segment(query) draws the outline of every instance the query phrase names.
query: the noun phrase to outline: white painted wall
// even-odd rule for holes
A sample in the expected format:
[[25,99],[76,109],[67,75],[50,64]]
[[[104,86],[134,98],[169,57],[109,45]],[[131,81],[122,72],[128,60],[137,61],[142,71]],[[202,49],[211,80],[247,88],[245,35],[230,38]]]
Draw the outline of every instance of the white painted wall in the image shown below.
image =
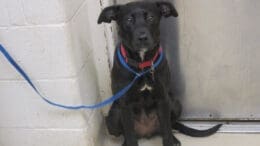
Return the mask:
[[[93,0],[10,0],[0,0],[0,42],[12,55],[31,77],[39,89],[52,100],[60,103],[73,105],[80,104],[91,104],[97,101],[101,95],[106,96],[110,94],[109,83],[110,83],[106,51],[106,42],[103,25],[97,26],[96,23],[98,15],[101,9],[99,1]],[[71,111],[57,108],[49,105],[40,99],[20,76],[8,63],[0,54],[0,146],[30,146],[34,145],[41,146],[92,146],[100,145],[99,135],[99,131],[102,120],[100,110],[91,110]]]
[[[179,51],[172,51],[178,53],[180,66],[180,72],[182,75],[184,87],[184,94],[182,98],[183,108],[184,106],[183,117],[191,119],[197,118],[212,119],[238,119],[236,120],[260,119],[259,109],[260,99],[260,80],[259,76],[260,72],[260,40],[260,10],[260,0],[233,0],[229,1],[223,0],[216,0],[212,1],[204,0],[199,0],[195,1],[189,0],[175,0],[176,6],[180,14],[175,24],[172,19],[164,23],[164,28],[170,29],[164,29],[163,34],[166,38],[165,43],[172,47],[171,49],[176,49]],[[173,59],[177,55],[171,54],[171,62]],[[177,37],[174,37],[174,33],[178,33]],[[173,24],[178,26],[172,29]],[[171,69],[175,69],[173,65]]]

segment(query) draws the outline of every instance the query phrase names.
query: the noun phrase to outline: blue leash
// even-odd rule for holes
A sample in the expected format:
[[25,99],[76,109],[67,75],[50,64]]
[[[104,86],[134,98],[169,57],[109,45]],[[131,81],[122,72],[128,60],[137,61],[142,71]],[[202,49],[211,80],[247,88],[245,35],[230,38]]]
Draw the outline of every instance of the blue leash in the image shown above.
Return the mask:
[[150,72],[151,70],[156,68],[159,65],[163,58],[163,54],[161,51],[159,59],[155,62],[153,66],[149,69],[140,73],[139,73],[135,71],[127,65],[120,52],[120,49],[117,49],[117,55],[120,62],[126,69],[134,74],[135,74],[135,76],[133,80],[121,90],[111,97],[99,103],[92,105],[84,105],[70,106],[61,104],[51,101],[46,97],[42,95],[33,83],[29,77],[26,73],[14,60],[2,45],[0,43],[0,50],[1,52],[8,61],[16,70],[27,82],[40,97],[46,102],[54,106],[66,109],[76,110],[81,109],[94,109],[103,107],[113,102],[121,97],[132,87],[136,80],[137,80],[145,74]]

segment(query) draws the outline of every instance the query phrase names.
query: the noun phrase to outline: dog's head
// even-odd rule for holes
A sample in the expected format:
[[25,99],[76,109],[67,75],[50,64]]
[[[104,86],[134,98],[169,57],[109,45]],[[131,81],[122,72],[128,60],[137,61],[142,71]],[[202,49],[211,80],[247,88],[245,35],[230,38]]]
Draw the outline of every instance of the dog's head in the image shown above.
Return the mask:
[[156,47],[159,43],[159,38],[160,32],[159,28],[160,22],[161,17],[168,17],[173,16],[177,18],[178,14],[174,6],[169,2],[134,2],[123,5],[116,5],[105,8],[101,13],[98,20],[99,24],[103,22],[110,23],[113,19],[117,22],[119,30],[119,35],[123,44],[132,51],[137,52],[143,51],[147,51]]

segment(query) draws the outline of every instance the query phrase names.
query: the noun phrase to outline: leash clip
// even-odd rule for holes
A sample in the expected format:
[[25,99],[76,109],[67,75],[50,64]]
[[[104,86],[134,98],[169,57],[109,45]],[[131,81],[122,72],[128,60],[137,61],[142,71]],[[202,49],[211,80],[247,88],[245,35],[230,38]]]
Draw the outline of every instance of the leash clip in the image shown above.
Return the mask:
[[152,76],[152,80],[155,81],[154,72],[155,72],[154,63],[152,61],[151,65],[152,63],[151,67],[150,72]]

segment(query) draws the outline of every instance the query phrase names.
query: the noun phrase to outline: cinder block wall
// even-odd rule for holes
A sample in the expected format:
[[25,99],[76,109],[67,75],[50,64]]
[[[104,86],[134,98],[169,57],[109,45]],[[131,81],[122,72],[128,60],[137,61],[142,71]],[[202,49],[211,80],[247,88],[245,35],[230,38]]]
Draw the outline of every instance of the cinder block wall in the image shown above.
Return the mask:
[[[100,96],[100,91],[104,90],[109,82],[108,64],[104,64],[107,61],[105,49],[106,48],[104,30],[104,26],[96,26],[96,20],[101,7],[99,1],[91,0],[0,0],[0,42],[12,55],[31,77],[39,89],[52,100],[60,103],[72,105],[83,104],[91,104],[97,101]],[[102,142],[99,139],[99,130],[102,120],[102,118],[99,110],[91,110],[71,111],[57,108],[49,105],[40,99],[20,76],[0,54],[0,146],[31,146],[35,145],[40,146],[87,146],[98,145]],[[106,88],[105,91],[101,92],[104,96],[108,95]],[[95,68],[96,63],[103,66]],[[99,82],[102,86],[99,89]]]

